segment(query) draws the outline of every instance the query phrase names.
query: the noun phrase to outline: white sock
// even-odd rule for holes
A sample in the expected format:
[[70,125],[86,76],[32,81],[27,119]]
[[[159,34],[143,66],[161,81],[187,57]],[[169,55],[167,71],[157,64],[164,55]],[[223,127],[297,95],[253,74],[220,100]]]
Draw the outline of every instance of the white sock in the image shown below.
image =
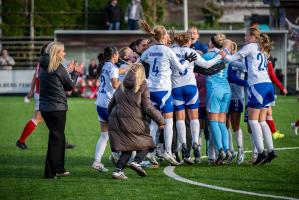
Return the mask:
[[268,152],[269,152],[273,151],[274,147],[273,145],[272,134],[270,129],[267,123],[265,122],[267,121],[262,121],[261,123],[260,121],[260,125],[263,133],[264,139]]
[[250,135],[252,150],[252,154],[258,154],[258,152],[253,140],[252,133],[248,135]]
[[150,135],[151,135],[153,140],[156,146],[157,144],[157,137],[158,125],[152,120],[151,119],[150,128]]
[[192,146],[193,144],[198,142],[199,138],[200,124],[198,119],[193,119],[195,120],[190,120],[190,128],[192,139]]
[[238,150],[244,151],[243,150],[243,134],[242,129],[238,129],[240,130],[234,132],[236,139]]
[[164,130],[164,140],[165,148],[166,152],[172,154],[171,148],[172,144],[173,134],[173,118],[166,118],[165,121],[166,125],[165,123]]
[[96,146],[95,159],[96,162],[100,162],[101,164],[101,159],[104,153],[105,149],[106,148],[108,139],[109,139],[108,132],[101,132],[101,134],[99,138]]
[[200,129],[199,137],[198,142],[199,147],[201,148],[202,144],[202,138],[204,133],[204,129]]
[[178,139],[181,144],[184,144],[182,143],[186,144],[186,125],[184,120],[177,120],[176,123],[177,133]]
[[130,158],[128,162],[129,163],[133,162],[136,155],[136,151],[132,151],[131,157]]
[[228,130],[229,140],[229,150],[230,152],[234,152],[233,142],[231,130],[230,129],[226,129]]
[[213,132],[209,131],[210,135],[209,138],[209,142],[208,157],[209,159],[216,160],[216,155],[214,143],[212,133]]
[[252,132],[253,140],[254,143],[256,147],[259,154],[263,152],[264,148],[263,140],[263,136],[262,129],[258,121],[259,120],[248,120],[248,122],[250,126]]

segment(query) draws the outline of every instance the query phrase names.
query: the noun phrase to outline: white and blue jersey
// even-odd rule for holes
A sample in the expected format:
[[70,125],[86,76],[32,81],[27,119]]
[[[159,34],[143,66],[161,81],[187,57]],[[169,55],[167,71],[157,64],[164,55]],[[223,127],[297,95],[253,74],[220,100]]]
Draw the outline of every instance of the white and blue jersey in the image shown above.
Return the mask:
[[115,78],[118,79],[118,67],[111,62],[109,61],[104,63],[99,79],[100,81],[100,85],[98,89],[97,99],[96,100],[95,104],[97,105],[97,109],[99,117],[99,121],[106,122],[108,122],[108,117],[107,119],[108,114],[107,110],[108,106],[109,103],[112,98],[115,91],[115,90],[112,85],[111,80],[111,79]]
[[230,85],[231,91],[231,99],[229,107],[229,111],[230,113],[234,112],[238,112],[239,113],[243,112],[244,104],[244,100],[245,96],[244,87],[248,87],[248,84],[246,80],[245,79],[245,72],[247,72],[243,69],[237,68],[230,64],[228,70],[228,81]]
[[[231,96],[231,92],[227,77],[228,64],[226,64],[226,67],[214,75],[206,76],[206,99],[207,111],[213,113],[218,113],[227,112],[230,101]],[[203,59],[210,60],[216,56],[217,54],[215,51],[211,50],[207,53],[203,55]]]
[[172,49],[162,44],[156,44],[147,49],[141,56],[141,60],[149,64],[150,68],[148,80],[148,84],[150,95],[151,100],[156,107],[160,109],[164,113],[173,112],[173,105],[171,93],[172,84],[171,79],[172,69],[176,68],[183,74],[189,63],[188,61],[184,61],[182,65]]
[[197,109],[199,106],[199,102],[198,91],[194,72],[194,64],[208,68],[216,64],[220,60],[221,56],[216,56],[212,60],[208,61],[204,60],[199,53],[189,47],[185,46],[180,46],[174,45],[176,46],[171,47],[182,64],[185,60],[185,54],[189,55],[190,53],[194,53],[197,55],[197,59],[193,62],[189,63],[188,67],[185,70],[183,74],[176,68],[172,68],[172,74],[171,78],[172,82],[172,94],[176,112],[177,111],[185,109],[185,105],[189,109]]
[[231,56],[226,56],[226,60],[232,61],[237,60],[241,58],[244,58],[248,74],[248,79],[247,81],[249,85],[248,92],[248,107],[260,109],[261,108],[268,107],[274,100],[274,92],[273,86],[267,72],[267,55],[261,51],[257,43],[250,43],[241,48],[235,55]]

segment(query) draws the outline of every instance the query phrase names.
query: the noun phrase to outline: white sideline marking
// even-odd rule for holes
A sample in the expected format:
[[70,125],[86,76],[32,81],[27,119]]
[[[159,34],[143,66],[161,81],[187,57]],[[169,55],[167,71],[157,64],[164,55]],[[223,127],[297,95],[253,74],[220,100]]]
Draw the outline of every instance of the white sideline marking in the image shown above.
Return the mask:
[[[291,197],[284,196],[280,196],[268,194],[259,193],[241,190],[234,189],[228,188],[212,185],[207,184],[190,180],[185,178],[178,175],[174,173],[175,166],[168,166],[164,168],[164,174],[175,180],[189,184],[216,190],[220,190],[220,191],[236,193],[254,196],[264,197],[278,199],[297,200],[299,200],[299,199]],[[274,150],[290,150],[299,149],[299,147],[287,147],[283,148],[277,148]],[[250,151],[244,151],[247,153],[252,152]]]

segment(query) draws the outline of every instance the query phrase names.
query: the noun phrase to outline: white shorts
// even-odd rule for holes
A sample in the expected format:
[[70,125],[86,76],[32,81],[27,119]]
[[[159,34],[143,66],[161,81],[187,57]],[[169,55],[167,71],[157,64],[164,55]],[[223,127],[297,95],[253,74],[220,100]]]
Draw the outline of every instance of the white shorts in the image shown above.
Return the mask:
[[34,93],[34,103],[35,101],[34,107],[35,111],[39,111],[39,93]]

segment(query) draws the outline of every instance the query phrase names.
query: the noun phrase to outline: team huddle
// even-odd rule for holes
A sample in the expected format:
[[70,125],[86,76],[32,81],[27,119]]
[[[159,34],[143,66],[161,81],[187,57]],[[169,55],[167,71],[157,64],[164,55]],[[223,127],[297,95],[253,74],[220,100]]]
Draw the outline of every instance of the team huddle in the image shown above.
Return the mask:
[[[237,44],[228,39],[222,34],[217,34],[212,37],[207,51],[196,49],[196,45],[192,45],[192,32],[194,28],[189,29],[188,33],[176,33],[172,31],[169,35],[163,26],[156,26],[153,30],[144,22],[141,22],[142,28],[155,39],[156,43],[153,44],[141,54],[137,61],[149,68],[147,83],[152,104],[163,114],[164,124],[159,124],[153,118],[150,122],[150,134],[155,145],[156,149],[149,149],[145,156],[153,164],[158,164],[156,157],[162,158],[168,161],[173,165],[180,165],[180,160],[178,153],[181,149],[183,160],[187,163],[192,164],[200,161],[202,137],[206,127],[207,152],[210,163],[221,164],[230,164],[236,156],[239,165],[244,161],[243,133],[240,127],[240,118],[246,99],[246,117],[253,146],[253,152],[252,165],[270,163],[276,156],[274,150],[271,131],[266,121],[269,114],[269,107],[274,100],[274,89],[267,70],[269,56],[272,45],[268,35],[260,33],[256,28],[249,28],[246,33],[245,38],[246,45],[237,52]],[[116,89],[123,79],[118,78],[129,71],[132,64],[127,63],[119,69],[116,65],[118,61],[118,53],[115,48],[107,47],[104,51],[104,61],[100,77],[101,83],[99,89],[96,103],[99,119],[101,123],[101,135],[97,144],[95,160],[93,164],[94,168],[103,171],[107,171],[101,161],[109,136],[109,127],[114,125],[109,122],[108,106]],[[231,134],[228,130],[231,123],[235,135],[238,149],[236,154],[233,148],[233,142]],[[137,153],[131,155],[131,167],[139,172],[143,170],[140,163],[135,162],[133,158]],[[116,164],[122,157],[123,152],[112,152],[111,158]],[[122,166],[113,173],[113,178],[125,178]],[[191,159],[190,152],[193,148],[195,160]],[[191,137],[187,137],[186,129],[190,129]],[[177,141],[172,136],[175,131],[177,135]],[[163,139],[159,136],[163,127]],[[177,143],[175,150],[173,147],[173,143]]]
[[[209,163],[218,165],[231,164],[235,159],[237,164],[242,164],[244,160],[243,132],[240,126],[241,115],[244,111],[244,118],[247,123],[249,135],[252,143],[252,155],[251,164],[256,165],[270,163],[276,156],[272,140],[284,136],[275,129],[271,107],[274,101],[274,88],[268,72],[273,65],[268,60],[272,46],[270,38],[255,28],[250,28],[245,32],[245,44],[239,51],[236,43],[229,39],[223,34],[219,33],[212,36],[207,46],[198,41],[198,31],[194,26],[186,32],[177,33],[173,30],[169,32],[162,26],[156,26],[153,30],[145,21],[141,21],[140,25],[154,40],[140,52],[133,46],[123,48],[119,51],[114,47],[106,47],[98,57],[99,61],[99,79],[100,83],[95,104],[101,126],[101,133],[96,146],[95,158],[92,167],[103,172],[109,171],[101,161],[109,139],[112,152],[110,159],[117,165],[112,177],[116,179],[126,179],[124,169],[127,164],[141,176],[146,176],[144,160],[148,160],[153,166],[159,166],[158,160],[165,160],[176,166],[184,162],[190,164],[199,163],[201,158],[201,150],[204,134],[206,143],[206,153]],[[280,83],[276,83],[283,92],[288,93]],[[20,138],[18,146],[25,144],[24,139]],[[234,140],[232,135],[235,136],[237,150],[234,149]],[[143,43],[142,38],[137,45]],[[193,150],[194,157],[190,155]]]

